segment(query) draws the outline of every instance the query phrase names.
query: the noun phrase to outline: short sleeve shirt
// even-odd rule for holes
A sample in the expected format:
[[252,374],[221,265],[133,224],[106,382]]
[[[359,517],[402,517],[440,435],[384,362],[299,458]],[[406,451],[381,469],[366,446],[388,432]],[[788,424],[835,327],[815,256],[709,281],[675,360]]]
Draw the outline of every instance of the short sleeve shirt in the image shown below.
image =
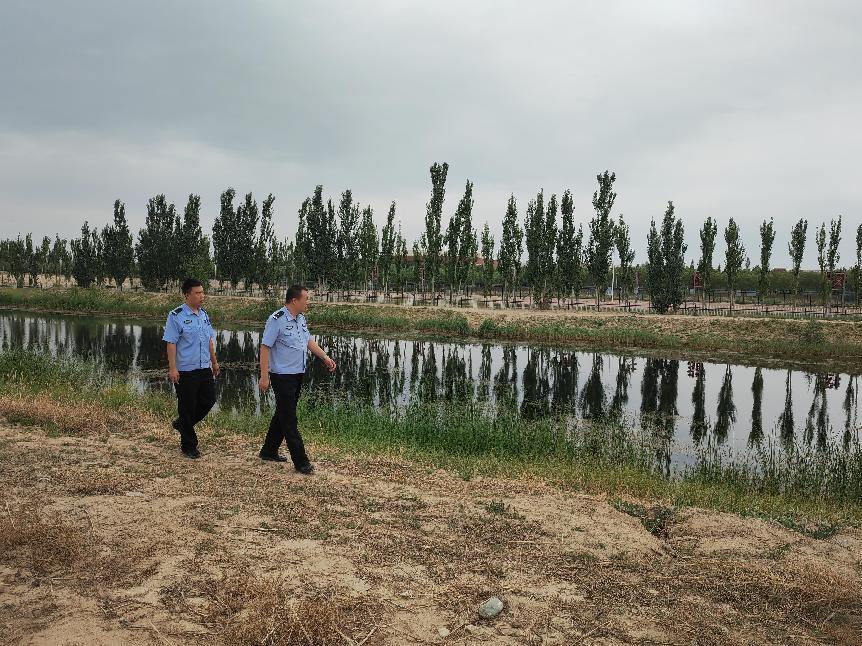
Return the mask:
[[210,354],[210,340],[215,338],[215,332],[205,310],[200,308],[196,314],[186,303],[172,310],[168,315],[162,340],[176,345],[176,365],[178,371],[188,371],[211,367]]
[[307,349],[311,335],[304,314],[299,314],[295,317],[284,307],[275,312],[268,318],[265,326],[261,343],[270,348],[269,365],[270,372],[276,374],[300,374],[306,371]]

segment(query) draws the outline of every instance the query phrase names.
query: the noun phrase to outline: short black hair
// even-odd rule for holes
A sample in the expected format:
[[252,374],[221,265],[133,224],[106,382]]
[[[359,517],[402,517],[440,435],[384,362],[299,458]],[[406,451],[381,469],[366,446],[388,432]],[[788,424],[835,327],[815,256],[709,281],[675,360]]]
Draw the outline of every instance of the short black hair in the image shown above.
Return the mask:
[[301,293],[304,291],[308,291],[306,287],[302,285],[298,284],[294,284],[289,287],[286,291],[285,298],[285,302],[288,303],[300,297]]
[[193,278],[186,278],[182,284],[182,291],[184,295],[187,295],[193,288],[198,287],[204,287],[201,281],[197,279]]

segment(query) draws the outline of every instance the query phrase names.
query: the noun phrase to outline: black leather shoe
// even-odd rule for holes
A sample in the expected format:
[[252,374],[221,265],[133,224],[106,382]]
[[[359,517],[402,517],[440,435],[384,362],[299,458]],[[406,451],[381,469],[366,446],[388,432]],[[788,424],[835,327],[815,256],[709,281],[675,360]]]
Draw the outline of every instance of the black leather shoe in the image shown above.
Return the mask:
[[179,419],[177,418],[172,421],[172,426],[177,432],[181,432],[181,430],[179,426]]
[[267,461],[282,462],[286,462],[287,458],[279,454],[267,454],[262,452],[258,454],[261,460]]
[[315,470],[313,465],[311,463],[307,463],[296,468],[296,470],[302,474],[309,475],[313,474]]
[[201,452],[197,449],[181,449],[182,453],[187,457],[191,459],[197,459],[201,457]]

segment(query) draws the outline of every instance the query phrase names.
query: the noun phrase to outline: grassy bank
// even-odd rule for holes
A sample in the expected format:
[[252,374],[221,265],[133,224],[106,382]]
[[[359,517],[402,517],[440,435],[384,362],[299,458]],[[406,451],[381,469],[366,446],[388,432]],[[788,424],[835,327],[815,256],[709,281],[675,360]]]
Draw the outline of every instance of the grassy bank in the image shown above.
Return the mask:
[[[411,406],[400,412],[346,403],[334,398],[305,397],[300,406],[301,429],[308,440],[337,453],[343,451],[371,456],[395,454],[433,467],[451,470],[466,478],[483,475],[541,479],[560,487],[656,501],[669,506],[693,506],[772,518],[817,534],[841,523],[862,521],[862,450],[857,446],[847,451],[839,449],[764,452],[744,462],[730,460],[716,453],[703,452],[693,465],[668,477],[659,465],[672,446],[654,437],[638,433],[623,418],[598,425],[555,419],[526,422],[513,413],[490,414],[476,406],[460,404]],[[104,371],[99,366],[80,360],[55,361],[36,353],[14,351],[0,354],[0,413],[10,421],[44,425],[60,434],[76,434],[83,428],[101,428],[108,434],[113,425],[127,425],[139,415],[151,416],[167,426],[175,411],[174,399],[159,393],[138,394],[127,382]],[[206,442],[229,441],[231,437],[262,435],[266,421],[251,410],[238,413],[216,412],[205,423]],[[35,406],[29,403],[39,398],[59,405]],[[51,411],[71,408],[80,415],[56,414]]]
[[[505,342],[552,343],[558,346],[659,351],[744,361],[821,362],[836,370],[856,371],[862,368],[862,323],[843,321],[803,321],[786,319],[672,316],[600,313],[534,312],[488,310],[452,310],[439,308],[385,305],[314,304],[309,313],[309,321],[318,331],[365,331]],[[118,315],[160,320],[181,300],[178,295],[143,293],[112,293],[101,290],[58,289],[44,290],[0,289],[0,307],[49,312],[100,315]],[[243,324],[261,325],[267,315],[281,305],[274,300],[211,296],[205,306],[216,326]]]

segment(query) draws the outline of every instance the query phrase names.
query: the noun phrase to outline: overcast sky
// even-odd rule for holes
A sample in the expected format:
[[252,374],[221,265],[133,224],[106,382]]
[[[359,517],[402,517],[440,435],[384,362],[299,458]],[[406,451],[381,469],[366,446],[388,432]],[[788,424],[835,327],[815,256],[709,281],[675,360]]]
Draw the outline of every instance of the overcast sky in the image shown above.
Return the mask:
[[[75,235],[84,219],[101,226],[110,219],[114,198],[123,199],[133,231],[143,224],[147,197],[164,192],[181,210],[190,192],[202,195],[207,230],[217,212],[220,192],[229,185],[260,200],[274,193],[278,234],[294,236],[299,203],[319,183],[334,199],[346,187],[383,222],[389,203],[395,199],[409,245],[422,231],[433,160],[450,163],[443,223],[454,210],[467,178],[475,182],[474,223],[479,230],[486,219],[497,232],[510,192],[515,194],[522,217],[528,200],[542,187],[547,194],[573,190],[578,221],[589,220],[596,173],[608,168],[617,172],[617,209],[628,219],[641,262],[650,218],[660,218],[670,198],[684,221],[690,258],[698,255],[698,229],[706,216],[740,221],[752,266],[759,261],[759,222],[773,216],[778,226],[773,266],[786,266],[788,228],[801,216],[814,224],[844,214],[842,264],[855,258],[855,230],[862,220],[862,3],[855,1],[704,0],[595,2],[474,0],[423,2],[407,0],[189,2],[165,1],[43,2],[4,0],[0,13],[0,238],[20,233]],[[804,265],[816,264],[811,232]]]

